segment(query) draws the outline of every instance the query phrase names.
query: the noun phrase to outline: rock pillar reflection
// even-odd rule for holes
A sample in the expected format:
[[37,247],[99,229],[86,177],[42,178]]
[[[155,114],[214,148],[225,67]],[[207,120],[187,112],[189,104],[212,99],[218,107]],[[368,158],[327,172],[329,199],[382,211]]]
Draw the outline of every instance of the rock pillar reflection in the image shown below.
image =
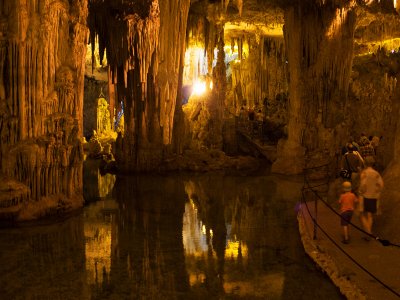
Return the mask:
[[[184,204],[184,193],[181,181],[170,179],[143,176],[130,179],[118,178],[115,187],[115,191],[119,202],[120,210],[116,225],[117,243],[113,251],[110,276],[110,287],[117,293],[122,293],[129,298],[159,298],[174,299],[188,292],[189,287],[185,264],[182,235]],[[128,280],[130,284],[120,284]]]

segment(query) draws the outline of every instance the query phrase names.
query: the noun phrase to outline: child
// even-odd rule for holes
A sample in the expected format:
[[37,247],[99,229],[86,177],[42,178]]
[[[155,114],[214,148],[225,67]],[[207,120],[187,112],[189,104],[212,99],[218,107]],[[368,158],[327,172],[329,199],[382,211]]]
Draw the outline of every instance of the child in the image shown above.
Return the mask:
[[343,193],[340,197],[339,200],[341,216],[341,225],[343,228],[344,238],[342,242],[345,244],[349,244],[349,232],[348,225],[351,220],[353,213],[355,205],[358,201],[358,199],[356,195],[351,191],[352,187],[350,182],[349,181],[345,181],[342,185],[343,189]]

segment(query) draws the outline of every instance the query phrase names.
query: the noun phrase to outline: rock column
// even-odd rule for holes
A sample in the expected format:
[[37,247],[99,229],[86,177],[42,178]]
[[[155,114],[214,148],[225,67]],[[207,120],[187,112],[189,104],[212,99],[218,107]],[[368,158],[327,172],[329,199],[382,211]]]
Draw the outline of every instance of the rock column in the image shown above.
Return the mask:
[[288,116],[288,138],[279,142],[278,147],[278,158],[271,168],[273,172],[288,174],[298,174],[302,172],[303,168],[325,157],[333,157],[331,151],[336,150],[334,132],[344,119],[344,114],[353,56],[353,34],[355,26],[355,16],[351,6],[334,6],[330,4],[309,4],[313,1],[305,1],[285,10],[285,25],[284,34],[288,59],[290,78]]

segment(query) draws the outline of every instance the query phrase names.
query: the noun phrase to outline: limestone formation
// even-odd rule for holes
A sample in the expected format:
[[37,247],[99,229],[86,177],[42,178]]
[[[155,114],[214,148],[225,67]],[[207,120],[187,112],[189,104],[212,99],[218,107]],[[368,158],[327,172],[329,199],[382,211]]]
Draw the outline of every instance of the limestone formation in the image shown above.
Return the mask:
[[[85,43],[87,34],[86,21],[88,11],[84,1],[57,1],[30,0],[26,1],[3,1],[0,7],[1,24],[0,33],[0,96],[1,106],[0,133],[1,137],[0,150],[0,168],[2,173],[20,185],[25,185],[29,190],[28,196],[19,199],[25,205],[19,210],[15,211],[13,218],[34,218],[49,213],[54,206],[62,210],[82,205],[82,155],[80,139],[82,132],[82,118],[84,59],[86,51]],[[12,201],[10,205],[4,204],[0,213],[16,204]],[[34,214],[30,211],[32,207],[39,210]]]
[[178,76],[184,50],[184,45],[186,34],[186,23],[190,0],[148,1],[142,4],[122,5],[113,1],[94,1],[89,1],[89,8],[90,12],[88,21],[91,34],[90,40],[94,48],[96,37],[99,41],[101,59],[105,49],[107,53],[107,61],[111,68],[109,80],[116,84],[115,91],[118,101],[124,103],[124,120],[123,153],[120,163],[121,169],[138,170],[152,170],[161,162],[162,157],[163,145],[171,144],[173,122],[178,86]]

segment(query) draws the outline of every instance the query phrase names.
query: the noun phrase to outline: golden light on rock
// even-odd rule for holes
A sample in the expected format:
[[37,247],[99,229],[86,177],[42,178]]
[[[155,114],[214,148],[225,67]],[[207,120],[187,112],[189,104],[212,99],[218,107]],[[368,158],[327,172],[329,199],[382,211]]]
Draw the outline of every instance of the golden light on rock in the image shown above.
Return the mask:
[[232,56],[236,54],[237,56],[238,54],[238,45],[234,45],[233,47],[228,45],[226,45],[225,47],[224,45],[224,50],[226,55]]
[[100,61],[99,44],[98,40],[97,38],[94,47],[94,56],[92,59],[92,44],[88,44],[87,47],[86,55],[85,60],[86,65],[91,65],[93,61],[93,66],[94,68],[102,66],[107,66],[107,61],[106,52],[104,52],[104,56],[102,60],[103,61]]
[[357,56],[362,56],[374,54],[378,52],[378,49],[382,49],[383,48],[392,53],[400,51],[400,38],[389,38],[391,39],[386,39],[379,41],[374,41],[367,43],[366,42],[367,47],[367,51],[364,51],[358,54],[355,55]]
[[228,240],[227,243],[225,251],[225,258],[228,259],[237,259],[239,256],[247,259],[248,255],[248,249],[247,245],[243,242],[236,240]]
[[346,20],[348,13],[348,9],[344,8],[336,9],[336,13],[335,17],[329,27],[326,33],[326,37],[330,39],[336,38],[335,37],[336,35],[340,33],[340,28],[346,21]]
[[269,25],[258,23],[252,23],[252,24],[244,22],[227,22],[224,27],[225,31],[226,32],[230,31],[234,31],[239,32],[239,31],[246,32],[255,32],[268,36],[282,36],[283,34],[283,24],[277,24]]

